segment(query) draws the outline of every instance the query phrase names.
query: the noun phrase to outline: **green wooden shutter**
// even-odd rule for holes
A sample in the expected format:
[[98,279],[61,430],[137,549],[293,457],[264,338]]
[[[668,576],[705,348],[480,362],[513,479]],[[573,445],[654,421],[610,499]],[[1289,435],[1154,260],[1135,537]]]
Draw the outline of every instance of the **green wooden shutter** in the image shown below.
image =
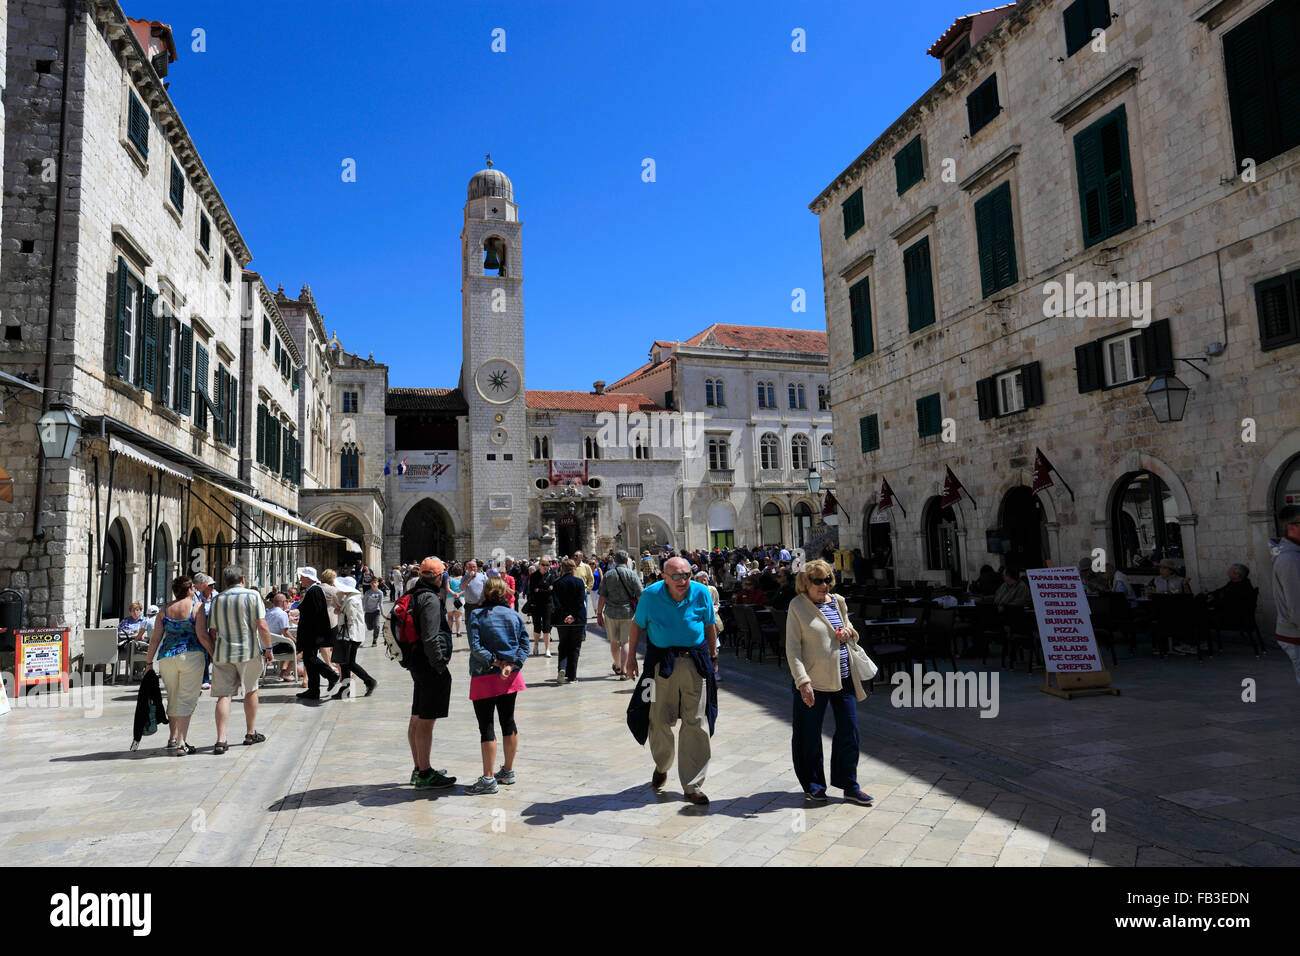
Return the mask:
[[1285,124],[1295,134],[1297,121],[1294,115],[1282,118],[1284,102],[1295,113],[1300,106],[1300,94],[1297,90],[1297,73],[1300,69],[1294,0],[1276,0],[1223,37],[1225,69],[1238,167],[1246,158],[1261,163],[1296,144],[1294,136],[1289,143],[1283,141],[1282,131]]
[[923,239],[904,252],[905,281],[909,324],[909,333],[934,324],[935,320],[933,292],[933,281],[930,260],[928,237]]
[[266,419],[265,421],[266,411],[265,407],[259,404],[257,410],[256,461],[264,464],[265,455]]
[[155,395],[158,402],[165,406],[169,405],[171,394],[171,377],[168,372],[172,358],[172,337],[173,329],[178,323],[169,311],[159,317],[160,339],[158,351],[159,355],[159,362]]
[[158,352],[158,318],[155,314],[155,304],[158,296],[152,289],[146,288],[144,296],[144,333],[141,337],[142,346],[140,354],[141,364],[137,378],[137,385],[145,391],[154,392],[156,387]]
[[128,138],[140,151],[146,159],[148,155],[149,124],[149,114],[135,94],[131,91],[130,95],[128,117]]
[[230,447],[235,447],[237,443],[238,425],[237,411],[238,407],[238,379],[233,375],[228,377],[228,398],[226,408],[227,425],[226,430],[226,442]]
[[1271,40],[1274,89],[1274,113],[1277,139],[1276,146],[1279,153],[1300,145],[1300,4],[1292,0],[1288,3],[1276,2],[1268,10],[1271,16],[1269,35]]
[[937,392],[916,400],[916,407],[918,426],[918,434],[921,438],[937,434],[942,430],[940,397]]
[[1102,198],[1104,186],[1101,155],[1100,132],[1099,126],[1095,124],[1075,136],[1076,169],[1079,182],[1080,204],[1085,248],[1093,245],[1105,238],[1106,233]]
[[132,319],[128,312],[129,288],[129,271],[123,257],[118,258],[114,318],[113,322],[115,346],[114,351],[114,366],[117,376],[125,376],[127,368],[127,330]]
[[1041,406],[1044,402],[1041,365],[1038,361],[1021,366],[1023,390],[1026,408]]
[[263,346],[269,348],[271,345],[271,324],[269,318],[264,317],[262,327],[262,336]]
[[842,214],[845,238],[850,236],[861,228],[865,223],[862,191],[860,187],[842,203]]
[[210,378],[209,359],[208,352],[205,346],[200,343],[195,343],[194,390],[197,394],[197,400],[194,411],[195,423],[198,427],[206,429],[208,420],[208,396]]
[[224,443],[226,418],[225,411],[225,403],[227,394],[228,374],[224,366],[219,363],[214,382],[214,388],[215,392],[213,412],[214,436],[217,441]]
[[190,415],[192,410],[194,349],[193,330],[192,326],[186,326],[181,329],[180,338],[181,353],[180,357],[177,390],[177,410],[184,415]]
[[901,196],[909,189],[923,178],[924,174],[921,138],[917,136],[895,155],[897,193]]
[[854,360],[859,359],[871,353],[874,349],[871,320],[869,279],[864,278],[850,287],[850,310]]
[[1067,58],[1087,44],[1089,37],[1086,0],[1077,0],[1066,8],[1063,15],[1065,32]]
[[1261,350],[1267,351],[1295,342],[1300,335],[1297,317],[1298,305],[1297,296],[1300,292],[1300,281],[1293,281],[1297,274],[1272,279],[1256,284],[1255,289],[1260,335]]
[[996,398],[995,377],[989,377],[976,381],[976,392],[979,420],[987,420],[997,417],[998,408]]
[[988,196],[976,202],[974,207],[977,235],[978,257],[981,279],[982,297],[987,297],[997,290],[995,258],[993,249],[995,238],[994,213],[992,197]]
[[1171,339],[1169,319],[1162,319],[1152,323],[1141,331],[1144,366],[1143,372],[1147,376],[1168,375],[1174,373],[1174,359]]
[[185,177],[179,165],[173,159],[170,170],[170,186],[169,193],[171,201],[179,213],[183,211]]
[[860,418],[860,437],[861,449],[863,453],[868,453],[879,449],[880,443],[878,416],[874,414]]
[[1010,185],[1008,181],[995,191],[994,214],[995,245],[994,252],[994,262],[999,289],[1015,284],[1018,278],[1015,255]]
[[1078,390],[1081,394],[1097,390],[1103,386],[1103,370],[1101,346],[1099,341],[1091,341],[1075,348],[1075,356]]

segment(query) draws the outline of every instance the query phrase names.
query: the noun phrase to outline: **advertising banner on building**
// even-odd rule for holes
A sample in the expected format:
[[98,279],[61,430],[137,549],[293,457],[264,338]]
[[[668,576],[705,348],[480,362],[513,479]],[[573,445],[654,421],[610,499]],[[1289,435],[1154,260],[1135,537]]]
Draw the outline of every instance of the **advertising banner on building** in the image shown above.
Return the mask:
[[581,485],[585,484],[588,476],[588,462],[584,460],[550,460],[550,483],[554,486]]
[[60,683],[64,691],[68,690],[69,670],[69,629],[65,628],[26,629],[15,633],[15,694],[20,696],[26,686]]
[[457,450],[417,450],[413,451],[399,451],[394,456],[398,462],[397,486],[399,492],[436,493],[448,493],[457,491]]
[[1105,670],[1105,665],[1099,653],[1091,620],[1089,604],[1077,567],[1032,569],[1026,572],[1032,596],[1047,672],[1082,673]]

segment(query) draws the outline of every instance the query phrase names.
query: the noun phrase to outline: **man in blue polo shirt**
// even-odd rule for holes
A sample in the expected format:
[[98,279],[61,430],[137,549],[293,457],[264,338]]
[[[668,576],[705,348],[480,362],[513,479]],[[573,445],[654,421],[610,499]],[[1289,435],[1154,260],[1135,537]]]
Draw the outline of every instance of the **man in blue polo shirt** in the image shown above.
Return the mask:
[[[646,678],[654,677],[649,696],[649,743],[655,764],[652,785],[656,791],[664,786],[677,749],[680,778],[687,801],[700,806],[709,804],[701,789],[711,755],[709,738],[716,710],[717,635],[711,594],[706,586],[692,581],[690,564],[682,557],[672,557],[664,565],[664,579],[644,589],[639,600],[630,633],[627,674],[637,679],[636,649],[643,632],[646,636]],[[683,722],[678,741],[674,739],[673,729],[679,719]],[[703,725],[707,715],[709,727]]]

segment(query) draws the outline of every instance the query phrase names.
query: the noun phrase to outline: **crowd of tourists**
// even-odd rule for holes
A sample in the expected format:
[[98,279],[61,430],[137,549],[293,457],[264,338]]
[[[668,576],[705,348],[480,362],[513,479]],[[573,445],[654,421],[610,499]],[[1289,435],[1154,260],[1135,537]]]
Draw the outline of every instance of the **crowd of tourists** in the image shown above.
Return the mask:
[[[170,603],[150,610],[152,623],[134,606],[124,632],[131,640],[150,632],[146,658],[168,689],[169,752],[193,755],[191,720],[202,688],[208,681],[217,700],[215,754],[227,752],[231,700],[242,688],[246,746],[266,740],[256,728],[258,683],[275,655],[276,639],[290,633],[307,675],[303,701],[321,700],[320,682],[349,689],[355,677],[371,695],[378,683],[357,663],[357,651],[369,635],[373,647],[383,632],[413,681],[407,736],[413,763],[410,782],[416,789],[450,789],[457,779],[433,765],[434,725],[450,713],[454,638],[465,636],[468,646],[468,689],[480,735],[482,771],[465,792],[483,796],[515,783],[519,744],[517,704],[529,658],[555,658],[556,685],[573,685],[588,623],[593,620],[610,642],[612,678],[637,681],[627,708],[627,726],[652,757],[651,787],[661,792],[675,761],[685,800],[700,807],[709,804],[704,791],[718,711],[718,585],[734,592],[734,601],[779,605],[786,611],[785,654],[792,680],[792,752],[795,774],[808,801],[825,801],[828,786],[842,789],[846,802],[871,805],[857,778],[859,742],[855,707],[866,698],[876,669],[853,626],[831,561],[815,558],[796,569],[786,548],[643,553],[637,559],[620,550],[594,560],[578,552],[566,557],[447,564],[433,556],[382,576],[360,567],[346,577],[308,567],[298,569],[298,584],[262,594],[247,588],[241,568],[225,568],[221,592],[205,574],[175,579]],[[1279,516],[1285,535],[1271,542],[1277,621],[1274,637],[1300,674],[1300,506],[1288,506]],[[1008,607],[1028,606],[1028,587],[1015,569],[984,567],[969,589]],[[1246,567],[1233,564],[1225,585],[1204,595],[1208,604],[1239,601],[1254,593]],[[1172,561],[1164,561],[1150,587],[1156,593],[1191,593],[1185,576]],[[1080,565],[1089,592],[1126,591],[1122,574]],[[828,779],[822,748],[822,725],[828,708],[835,719]],[[383,613],[385,593],[398,605],[387,619]]]

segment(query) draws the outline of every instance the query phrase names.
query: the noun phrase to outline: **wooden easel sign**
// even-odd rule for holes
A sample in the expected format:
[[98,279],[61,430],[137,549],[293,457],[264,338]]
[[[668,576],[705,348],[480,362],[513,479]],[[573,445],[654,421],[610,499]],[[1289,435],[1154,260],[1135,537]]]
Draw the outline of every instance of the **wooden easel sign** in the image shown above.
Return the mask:
[[[1119,690],[1110,686],[1110,676],[1098,648],[1091,620],[1089,603],[1077,567],[1030,569],[1027,575],[1035,612],[1045,665],[1044,684],[1039,687],[1040,691],[1064,698],[1102,694],[1119,695]],[[1051,684],[1053,673],[1056,678],[1056,687]]]

